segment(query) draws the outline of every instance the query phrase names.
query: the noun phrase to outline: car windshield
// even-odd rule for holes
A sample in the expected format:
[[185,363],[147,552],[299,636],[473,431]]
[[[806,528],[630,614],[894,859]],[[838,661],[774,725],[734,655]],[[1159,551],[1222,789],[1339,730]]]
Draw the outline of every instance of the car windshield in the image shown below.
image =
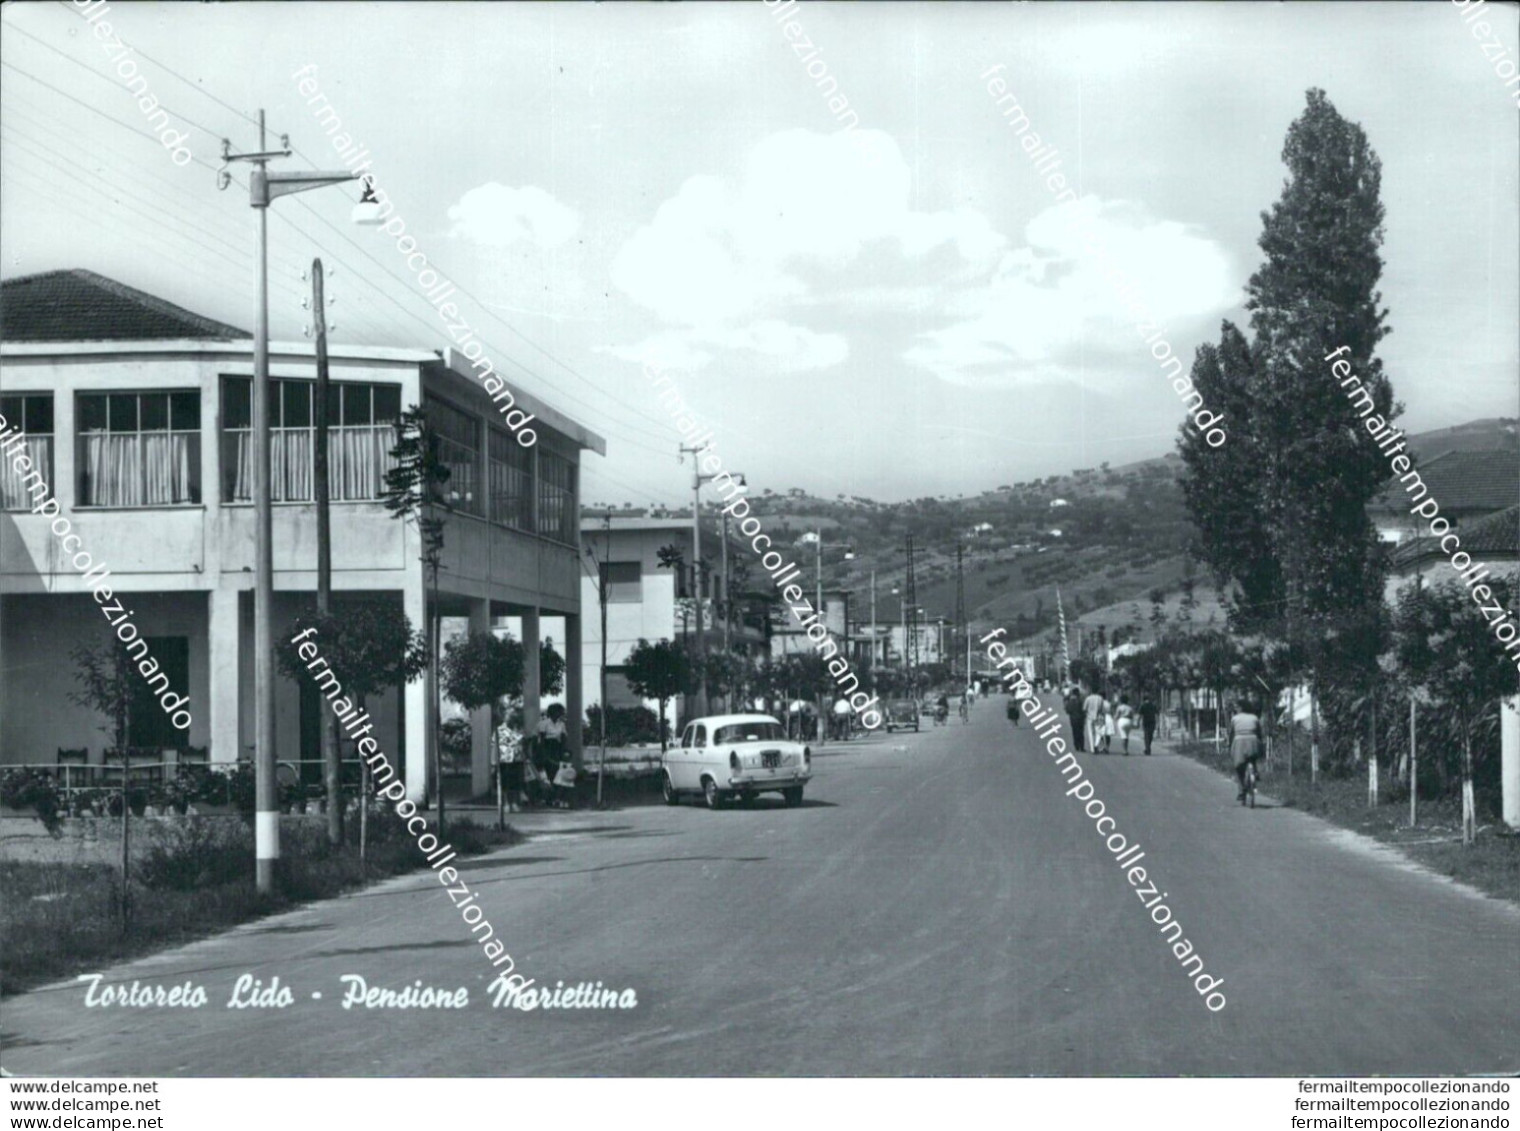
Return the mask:
[[716,744],[780,740],[785,738],[779,723],[772,721],[755,721],[718,727],[715,740]]

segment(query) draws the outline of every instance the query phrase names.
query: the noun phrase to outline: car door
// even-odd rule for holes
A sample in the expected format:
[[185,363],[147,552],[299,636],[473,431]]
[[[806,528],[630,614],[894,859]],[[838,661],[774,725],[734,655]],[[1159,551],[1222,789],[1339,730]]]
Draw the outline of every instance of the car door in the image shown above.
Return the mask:
[[665,769],[674,787],[678,789],[686,788],[686,769],[689,757],[693,728],[693,724],[688,724],[681,733],[678,741],[667,750],[664,759]]
[[692,746],[689,752],[689,788],[700,789],[703,772],[708,769],[710,749],[708,743],[708,731],[705,723],[693,723],[694,732]]

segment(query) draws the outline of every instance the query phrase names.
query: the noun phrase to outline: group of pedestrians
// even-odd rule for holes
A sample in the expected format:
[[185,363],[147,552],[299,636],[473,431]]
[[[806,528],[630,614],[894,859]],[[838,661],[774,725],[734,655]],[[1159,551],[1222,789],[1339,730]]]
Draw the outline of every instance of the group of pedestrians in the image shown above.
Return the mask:
[[567,757],[567,729],[565,707],[556,703],[549,706],[539,721],[536,733],[529,742],[507,717],[492,733],[499,769],[502,806],[506,812],[519,812],[526,804],[571,809],[575,793],[576,773],[573,763]]
[[1150,695],[1144,695],[1138,707],[1131,705],[1128,693],[1121,693],[1116,704],[1110,701],[1095,687],[1084,696],[1081,686],[1073,684],[1065,691],[1064,702],[1077,752],[1112,753],[1114,738],[1119,738],[1123,755],[1129,756],[1132,729],[1138,719],[1143,737],[1143,754],[1150,756],[1160,710]]

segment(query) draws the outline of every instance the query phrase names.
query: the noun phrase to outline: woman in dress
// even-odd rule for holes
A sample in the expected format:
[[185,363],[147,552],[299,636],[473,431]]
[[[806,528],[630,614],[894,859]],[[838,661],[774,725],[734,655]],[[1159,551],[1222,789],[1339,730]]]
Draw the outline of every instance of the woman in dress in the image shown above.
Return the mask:
[[1261,736],[1262,724],[1251,703],[1242,701],[1230,720],[1228,730],[1231,754],[1239,787],[1237,801],[1243,801],[1245,796],[1245,775],[1246,767],[1260,758],[1263,752]]
[[1114,719],[1118,734],[1121,739],[1124,755],[1129,756],[1129,738],[1133,723],[1134,711],[1129,703],[1127,694],[1121,694],[1119,703],[1114,712]]

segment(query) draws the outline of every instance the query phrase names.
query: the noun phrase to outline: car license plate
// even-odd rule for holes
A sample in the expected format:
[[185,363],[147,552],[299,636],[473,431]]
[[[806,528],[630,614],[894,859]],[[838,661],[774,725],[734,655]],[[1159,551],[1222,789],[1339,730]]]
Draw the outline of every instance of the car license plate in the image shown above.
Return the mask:
[[773,769],[780,767],[781,754],[780,751],[764,751],[762,754],[762,768]]

